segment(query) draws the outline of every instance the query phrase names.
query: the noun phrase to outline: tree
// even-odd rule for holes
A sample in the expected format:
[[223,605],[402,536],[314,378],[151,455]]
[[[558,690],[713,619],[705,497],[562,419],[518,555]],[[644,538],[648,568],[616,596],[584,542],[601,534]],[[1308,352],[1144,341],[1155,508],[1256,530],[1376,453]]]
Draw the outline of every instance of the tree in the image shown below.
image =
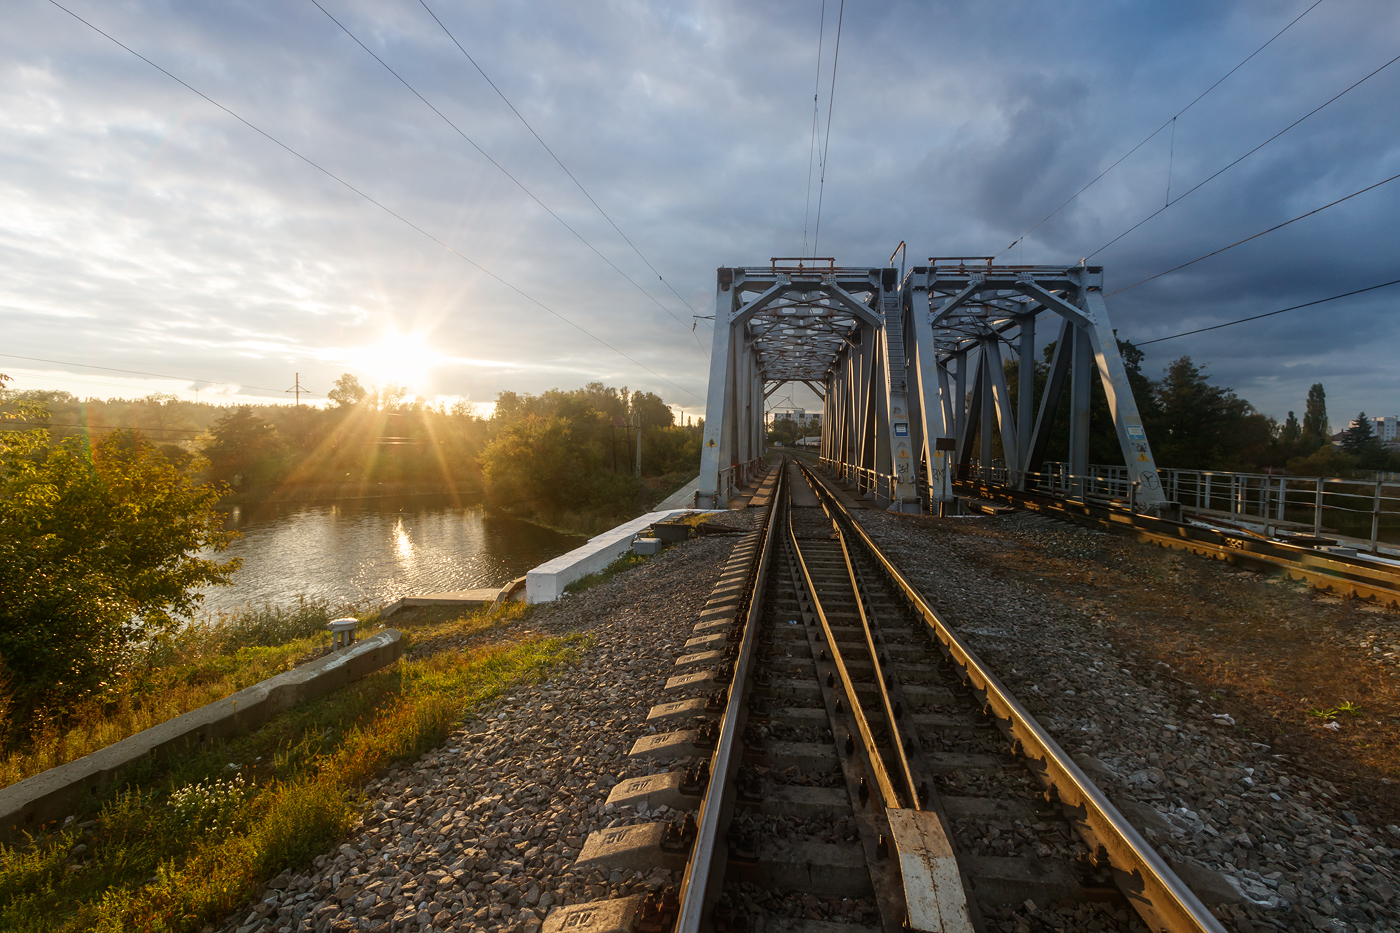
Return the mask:
[[1283,427],[1279,438],[1282,443],[1291,444],[1295,443],[1300,439],[1302,431],[1300,424],[1297,419],[1294,412],[1290,410],[1288,413],[1287,419]]
[[674,424],[674,414],[661,398],[653,393],[637,391],[631,394],[629,406],[629,415],[634,416],[640,415],[641,424],[647,427],[668,427]]
[[351,408],[362,402],[367,396],[367,392],[355,376],[349,373],[344,373],[336,380],[332,389],[327,393],[327,397],[341,409]]
[[211,439],[204,449],[209,475],[213,480],[234,485],[264,486],[275,482],[282,474],[286,445],[274,426],[265,422],[248,406],[242,406],[220,418],[210,430]]
[[224,549],[231,540],[214,508],[220,490],[199,485],[136,432],[114,431],[92,447],[75,437],[51,447],[47,429],[0,433],[0,658],[12,678],[16,710],[52,709],[101,691],[128,659],[131,649],[149,636],[172,629],[199,604],[198,587],[227,583],[238,562],[220,563],[203,554]]
[[1355,455],[1375,444],[1375,437],[1371,422],[1363,410],[1343,433],[1340,445],[1345,452]]
[[1321,383],[1315,383],[1309,390],[1302,427],[1302,440],[1312,446],[1316,446],[1328,440],[1331,434],[1326,408],[1326,399],[1324,387]]
[[1159,465],[1189,469],[1210,469],[1223,459],[1241,422],[1246,416],[1255,414],[1251,406],[1228,389],[1210,385],[1203,369],[1196,366],[1188,355],[1171,363],[1155,387],[1156,404],[1160,413],[1153,429],[1152,441]]

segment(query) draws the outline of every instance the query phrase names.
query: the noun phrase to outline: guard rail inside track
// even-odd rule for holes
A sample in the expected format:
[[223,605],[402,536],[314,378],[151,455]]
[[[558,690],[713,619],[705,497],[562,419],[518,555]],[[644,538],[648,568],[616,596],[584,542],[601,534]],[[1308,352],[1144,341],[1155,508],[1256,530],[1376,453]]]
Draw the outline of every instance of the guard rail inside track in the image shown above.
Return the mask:
[[608,801],[617,806],[667,807],[670,820],[598,830],[588,836],[576,866],[608,869],[669,867],[682,879],[679,890],[565,907],[549,916],[544,931],[667,933],[671,931],[983,931],[983,913],[1025,903],[1093,903],[1102,928],[1224,932],[1219,923],[1104,795],[952,630],[844,509],[819,476],[786,459],[770,474],[755,499],[769,502],[762,527],[738,544],[649,720],[665,728],[636,741],[631,755],[672,765],[671,771],[620,781]]

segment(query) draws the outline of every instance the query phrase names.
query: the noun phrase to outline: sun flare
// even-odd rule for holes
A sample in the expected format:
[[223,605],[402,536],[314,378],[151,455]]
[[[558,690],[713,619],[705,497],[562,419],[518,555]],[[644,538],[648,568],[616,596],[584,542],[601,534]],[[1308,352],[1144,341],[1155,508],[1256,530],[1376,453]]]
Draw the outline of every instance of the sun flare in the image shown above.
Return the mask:
[[371,378],[378,387],[382,388],[392,383],[406,388],[410,395],[423,393],[429,389],[429,372],[443,361],[443,356],[427,346],[427,334],[389,331],[374,345],[357,351],[352,362]]

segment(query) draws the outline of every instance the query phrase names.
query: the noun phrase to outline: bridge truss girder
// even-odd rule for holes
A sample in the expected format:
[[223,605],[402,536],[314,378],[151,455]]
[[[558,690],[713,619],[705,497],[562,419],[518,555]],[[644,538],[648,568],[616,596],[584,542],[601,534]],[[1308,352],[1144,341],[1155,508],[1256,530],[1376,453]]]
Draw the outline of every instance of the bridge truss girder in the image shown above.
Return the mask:
[[[1102,267],[951,265],[932,260],[900,280],[895,268],[836,267],[833,260],[803,260],[794,265],[775,260],[768,266],[718,269],[715,326],[697,505],[718,508],[763,464],[765,399],[786,382],[806,383],[823,401],[822,459],[856,481],[862,492],[893,510],[918,511],[922,477],[932,500],[950,499],[953,475],[970,478],[974,442],[981,440],[981,479],[991,482],[993,438],[1000,440],[1010,484],[1023,490],[1042,466],[1064,391],[1071,393],[1069,466],[1081,495],[1088,468],[1090,392],[1095,373],[1101,379],[1140,509],[1155,514],[1166,501],[1101,293]],[[1014,412],[1004,367],[1004,347],[1023,361],[1034,361],[1039,318],[1058,323],[1048,383],[1037,406],[1033,391],[1019,393]]]
[[[940,470],[970,479],[973,442],[981,440],[980,479],[991,483],[993,438],[1000,439],[1010,485],[1023,490],[1045,462],[1048,443],[1065,389],[1070,393],[1069,467],[1077,494],[1083,495],[1083,479],[1088,472],[1090,392],[1095,374],[1103,385],[1119,443],[1133,481],[1136,501],[1141,510],[1156,514],[1166,501],[1103,299],[1101,267],[942,265],[931,259],[931,266],[913,268],[902,287],[917,395],[919,446],[934,491],[947,488]],[[1005,376],[1003,347],[1011,347],[1023,365],[1022,372],[1033,374],[1038,320],[1047,317],[1058,324],[1047,383],[1037,406],[1032,391],[1020,392],[1013,412]]]
[[[832,261],[818,260],[814,264],[780,265],[778,259],[768,266],[718,269],[714,336],[697,505],[718,508],[761,462],[763,450],[763,399],[783,383],[805,383],[822,398],[826,409],[833,407],[833,360],[840,358],[844,348],[856,347],[866,375],[850,384],[860,392],[862,436],[853,449],[864,462],[896,464],[901,496],[917,503],[915,451],[909,436],[898,281],[894,269],[836,267]],[[897,379],[886,378],[878,391],[871,391],[869,376],[876,358],[897,360]],[[897,436],[891,436],[892,417],[902,426]]]

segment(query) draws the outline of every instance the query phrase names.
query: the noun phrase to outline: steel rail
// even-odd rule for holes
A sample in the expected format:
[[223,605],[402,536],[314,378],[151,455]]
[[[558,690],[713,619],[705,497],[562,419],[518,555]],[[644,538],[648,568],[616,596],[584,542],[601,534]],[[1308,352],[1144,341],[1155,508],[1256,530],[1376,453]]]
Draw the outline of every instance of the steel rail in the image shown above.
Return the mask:
[[789,522],[789,531],[793,550],[829,648],[831,657],[842,682],[852,716],[855,720],[864,747],[868,752],[869,763],[885,807],[899,807],[899,799],[880,755],[863,708],[836,640],[810,571],[797,540],[795,527]]
[[[833,519],[833,526],[836,530],[860,617],[867,647],[870,654],[874,677],[889,727],[891,740],[908,792],[909,807],[915,810],[923,810],[905,747],[890,697],[859,583],[858,575],[853,564],[845,533],[838,523]],[[879,749],[872,747],[870,751],[872,756],[879,756]]]
[[[1225,933],[1224,928],[1159,855],[968,646],[942,620],[917,589],[842,506],[829,489],[824,489],[875,559],[908,598],[952,660],[962,668],[974,690],[984,702],[984,711],[996,716],[999,725],[1020,747],[1021,753],[1030,759],[1038,778],[1047,785],[1047,798],[1073,810],[1073,823],[1093,851],[1096,867],[1111,867],[1117,885],[1134,908],[1152,928],[1181,933]],[[825,481],[803,465],[803,471],[825,488]]]
[[770,500],[762,548],[749,589],[747,611],[741,645],[728,689],[728,699],[711,765],[711,778],[701,802],[695,842],[683,879],[679,897],[680,903],[675,929],[676,933],[699,933],[709,902],[707,893],[713,881],[722,880],[723,872],[712,878],[712,873],[727,795],[738,767],[742,747],[741,736],[748,684],[763,601],[763,590],[785,499],[786,469],[780,464]]

